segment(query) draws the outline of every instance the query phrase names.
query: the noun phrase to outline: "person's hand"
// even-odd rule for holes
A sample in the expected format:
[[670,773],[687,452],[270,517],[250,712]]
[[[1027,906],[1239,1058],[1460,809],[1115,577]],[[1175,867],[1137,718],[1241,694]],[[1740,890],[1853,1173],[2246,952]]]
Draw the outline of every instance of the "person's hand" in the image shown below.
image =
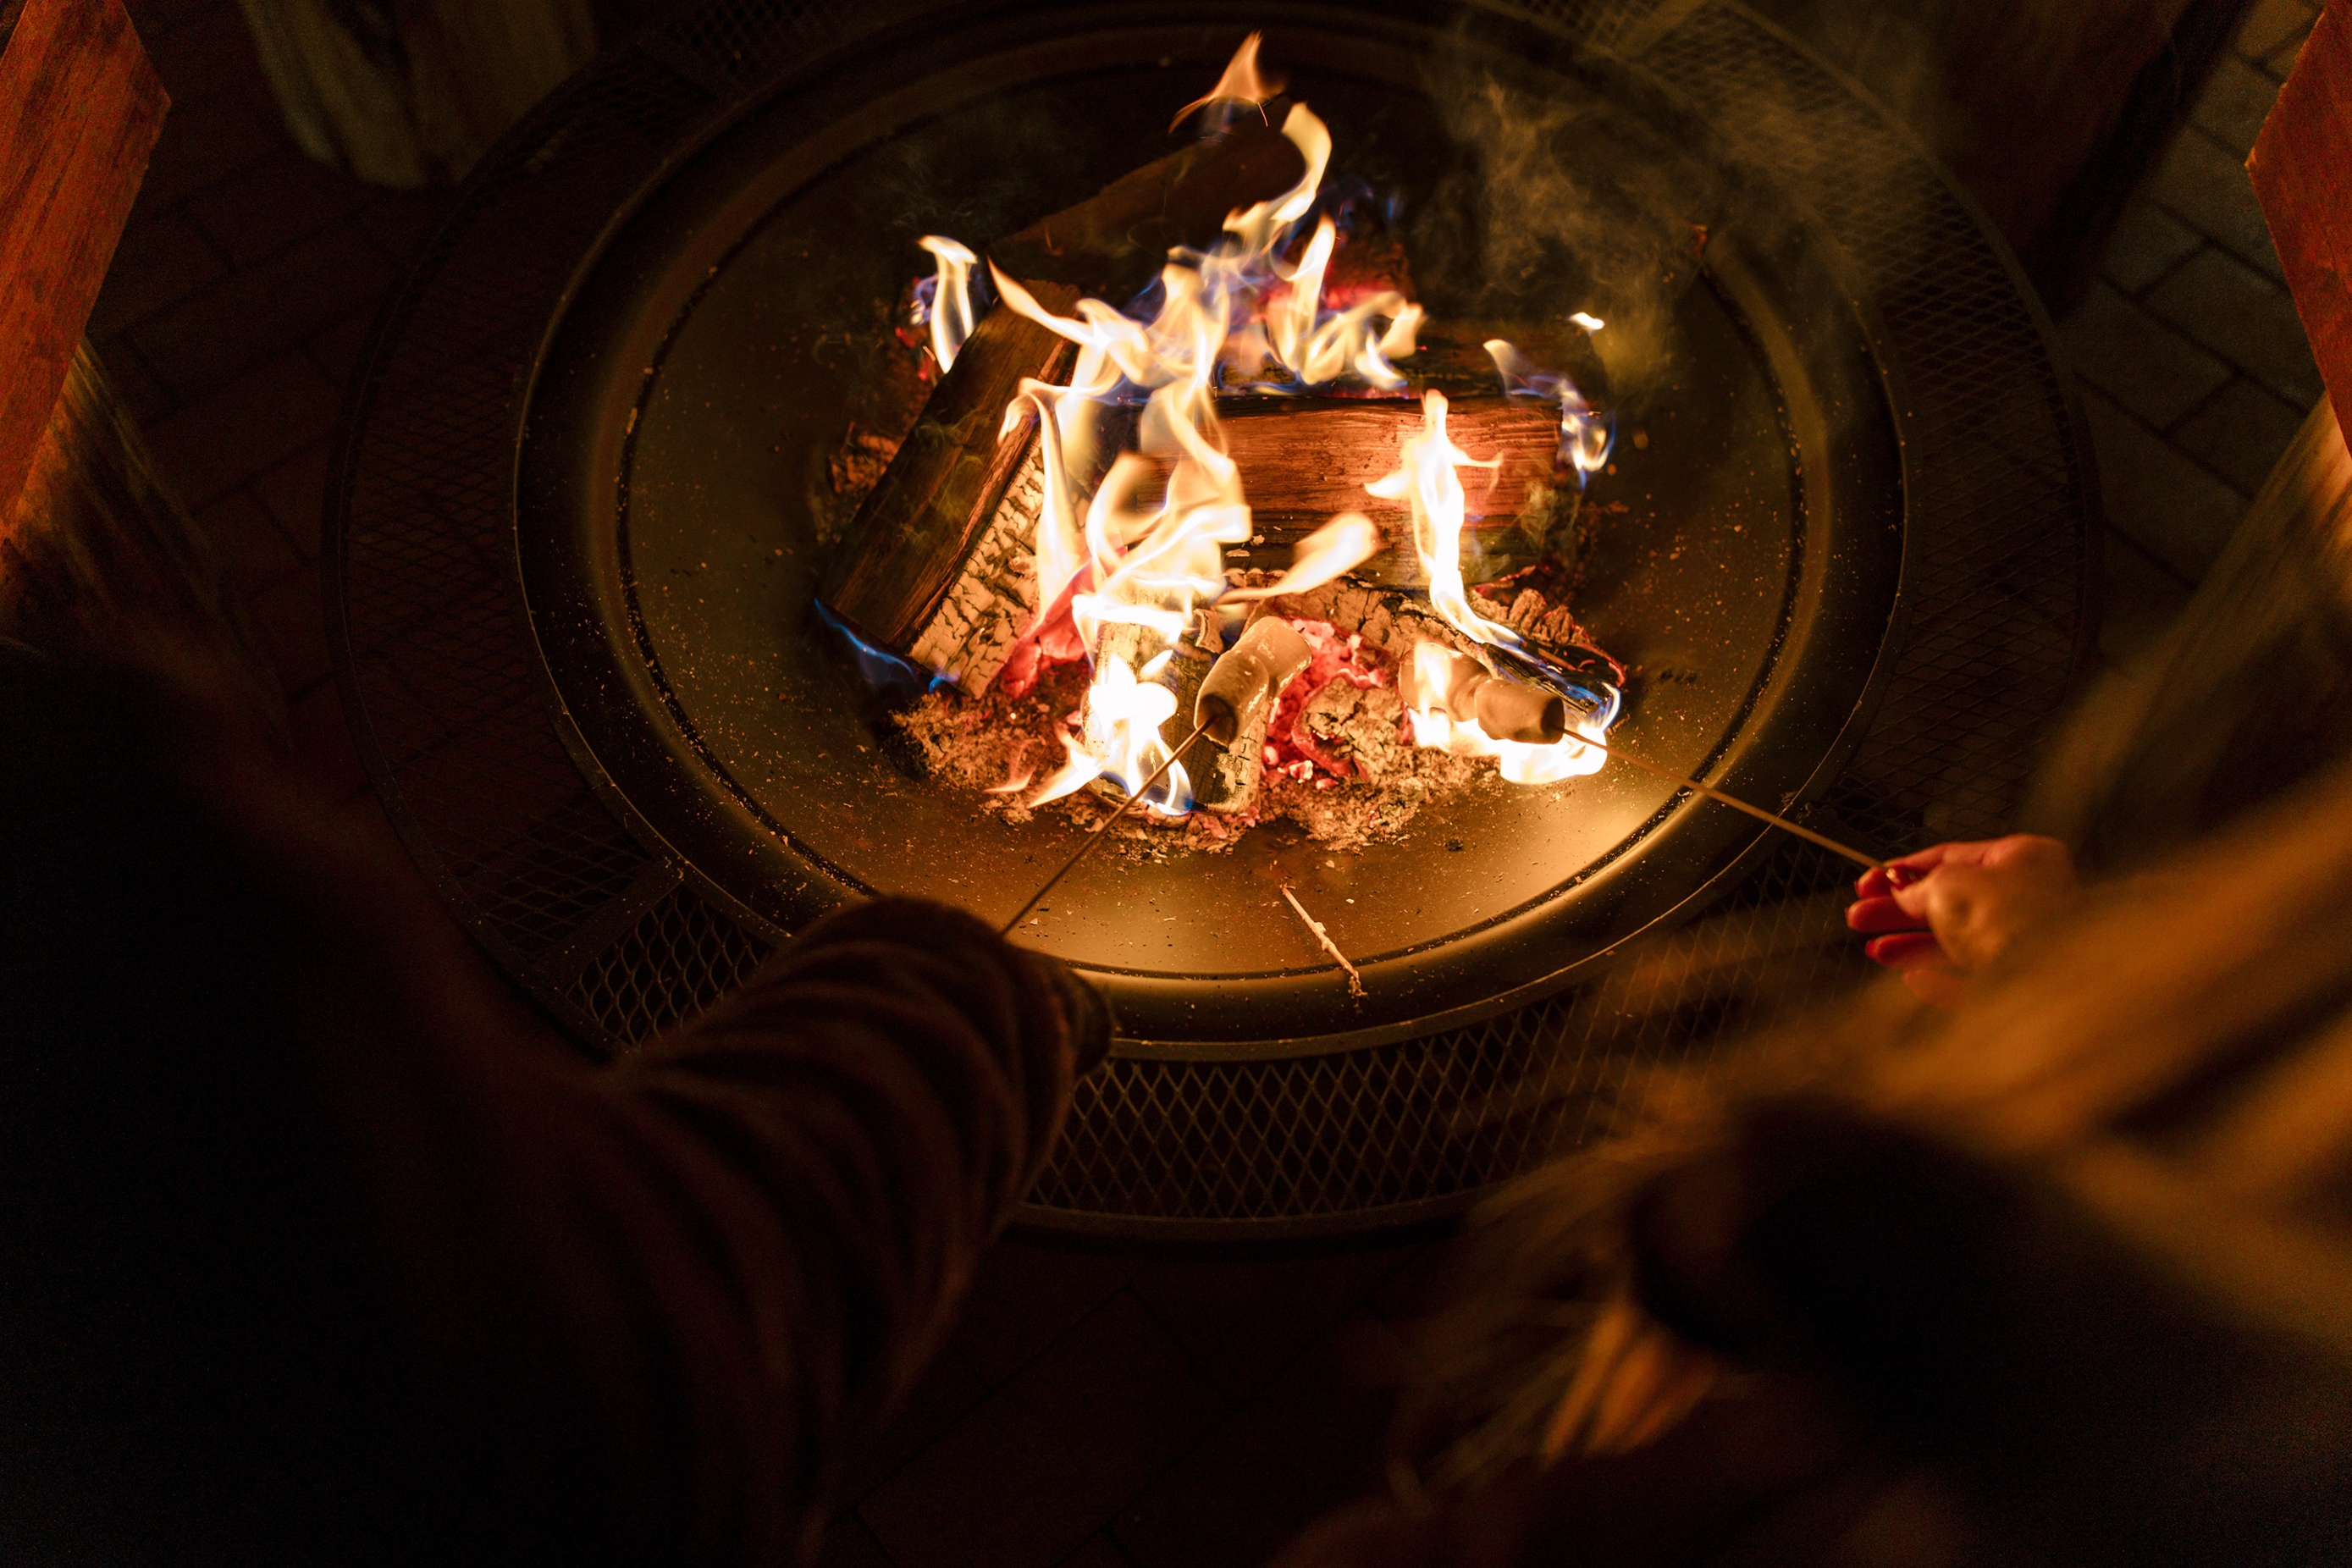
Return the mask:
[[2016,834],[2000,839],[1937,845],[1865,873],[1856,883],[1857,901],[1845,911],[1849,927],[1872,937],[1865,950],[1874,962],[1900,973],[1913,993],[1935,1006],[1956,1007],[1969,979],[2000,955],[2020,932],[2050,916],[2073,900],[2078,887],[2066,847],[2055,839]]

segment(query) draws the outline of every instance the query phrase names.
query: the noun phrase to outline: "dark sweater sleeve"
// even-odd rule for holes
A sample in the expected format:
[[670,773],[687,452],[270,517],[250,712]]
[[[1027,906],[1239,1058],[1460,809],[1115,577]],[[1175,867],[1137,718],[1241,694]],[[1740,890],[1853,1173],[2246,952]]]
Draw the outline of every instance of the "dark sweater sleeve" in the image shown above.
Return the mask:
[[1057,963],[1015,950],[968,914],[893,900],[847,910],[805,931],[714,1009],[616,1066],[589,1062],[522,1001],[447,917],[375,817],[328,812],[235,730],[206,730],[147,681],[64,668],[0,642],[0,1536],[38,1561],[404,1563],[791,1563],[807,1549],[836,1476],[936,1349],[979,1257],[1055,1139],[1076,1070],[1108,1048],[1103,1005]]
[[426,1330],[416,1353],[440,1378],[418,1431],[478,1430],[473,1460],[500,1477],[447,1521],[453,1531],[488,1515],[555,1520],[568,1552],[600,1560],[788,1564],[811,1550],[843,1463],[903,1395],[940,1342],[980,1257],[1045,1157],[1067,1105],[1074,1073],[1107,1050],[1109,1020],[1098,998],[1055,963],[1013,949],[971,915],[932,904],[887,900],[837,913],[797,938],[729,998],[625,1063],[600,1071],[495,1045],[383,1148],[405,1196],[438,1184],[442,1199],[394,1214],[394,1262],[418,1298],[401,1316]]
[[1108,1023],[1092,993],[1058,964],[1011,948],[974,917],[943,906],[897,899],[859,906],[822,921],[711,1010],[613,1073],[606,1088],[632,1114],[683,1133],[751,1205],[755,1228],[789,1231],[805,1398],[818,1453],[838,1451],[841,1422],[855,1405],[902,1394],[937,1344],[978,1257],[1035,1175],[1061,1123],[1076,1068],[1100,1058]]

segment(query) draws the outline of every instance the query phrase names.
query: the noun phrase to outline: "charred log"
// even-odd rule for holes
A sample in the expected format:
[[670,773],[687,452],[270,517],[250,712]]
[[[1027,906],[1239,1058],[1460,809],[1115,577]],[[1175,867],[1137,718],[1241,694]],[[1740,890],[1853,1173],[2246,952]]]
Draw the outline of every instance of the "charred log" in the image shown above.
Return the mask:
[[1156,278],[1171,247],[1213,240],[1230,212],[1283,195],[1305,174],[1304,160],[1293,143],[1268,126],[1246,121],[1223,134],[1135,170],[1081,204],[1059,212],[987,247],[990,258],[1011,276],[1073,286],[1100,297],[1121,301]]
[[[1075,346],[1038,324],[1001,307],[982,321],[933,392],[913,428],[859,511],[834,560],[819,595],[835,614],[871,644],[896,653],[912,653],[952,598],[955,618],[969,633],[983,605],[973,598],[1010,564],[1003,542],[1010,532],[1025,543],[1029,532],[1010,521],[1023,510],[1022,472],[1037,467],[1034,419],[1003,433],[1003,416],[1024,377],[1056,383],[1067,377]],[[1066,310],[1076,302],[1074,289],[1040,283],[1038,296],[1050,309]],[[1034,521],[1036,502],[1033,498],[1025,510]],[[977,580],[958,594],[965,578]]]

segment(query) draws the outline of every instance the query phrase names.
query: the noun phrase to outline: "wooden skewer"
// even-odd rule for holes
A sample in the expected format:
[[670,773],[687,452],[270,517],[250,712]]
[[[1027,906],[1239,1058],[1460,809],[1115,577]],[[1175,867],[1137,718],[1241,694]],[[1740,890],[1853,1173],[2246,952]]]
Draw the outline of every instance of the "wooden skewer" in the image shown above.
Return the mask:
[[1831,851],[1868,869],[1883,869],[1884,862],[1780,816],[1771,813],[1706,784],[1676,773],[1572,730],[1568,737],[1666,782],[1671,783],[1727,805]]
[[1346,973],[1349,990],[1353,996],[1361,997],[1366,994],[1360,973],[1328,935],[1325,926],[1309,915],[1287,884],[1281,884],[1279,889],[1281,894],[1322,947]]
[[1000,935],[1010,935],[1024,917],[1028,914],[1056,884],[1095,848],[1102,837],[1131,807],[1142,799],[1182,752],[1207,731],[1215,716],[1203,720],[1187,738],[1171,750],[1166,757],[1108,817],[1090,832],[1085,843],[1024,904],[1000,930]]
[[[1674,784],[1716,801],[1816,845],[1869,869],[1885,868],[1882,861],[1789,819],[1574,731],[1569,733],[1576,742]],[[1181,741],[1111,816],[1091,831],[1081,847],[1037,889],[999,931],[1008,936],[1047,893],[1092,851],[1108,830],[1145,796],[1179,756],[1206,732],[1212,721],[1205,720]]]

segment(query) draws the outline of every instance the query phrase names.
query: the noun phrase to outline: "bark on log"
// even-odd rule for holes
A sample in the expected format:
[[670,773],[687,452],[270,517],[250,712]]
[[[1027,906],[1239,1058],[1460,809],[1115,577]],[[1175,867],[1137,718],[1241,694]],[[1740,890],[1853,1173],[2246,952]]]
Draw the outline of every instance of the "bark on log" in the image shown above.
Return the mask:
[[[1024,378],[1066,381],[1075,354],[1074,344],[1001,306],[981,322],[931,394],[919,420],[851,524],[820,591],[820,599],[854,631],[876,647],[904,655],[915,650],[977,554],[983,574],[995,571],[1009,547],[1026,549],[1031,532],[1016,523],[1023,491],[1014,488],[1036,445],[1034,417],[1011,433],[1000,436],[1004,411]],[[1039,283],[1039,301],[1058,314],[1075,307],[1076,289]],[[1015,496],[1014,509],[1004,508],[1008,491]]]
[[[1217,409],[1225,449],[1236,464],[1260,544],[1227,550],[1234,567],[1281,567],[1296,543],[1344,510],[1360,511],[1380,526],[1390,544],[1352,575],[1396,586],[1425,584],[1411,542],[1409,505],[1370,495],[1367,485],[1398,469],[1403,443],[1421,427],[1423,408],[1417,397],[1221,397]],[[1572,561],[1579,496],[1573,481],[1555,475],[1559,432],[1557,406],[1542,400],[1490,394],[1453,399],[1447,429],[1455,445],[1477,459],[1500,458],[1498,468],[1459,469],[1466,495],[1465,569],[1473,582],[1518,570],[1550,553]],[[1157,499],[1148,485],[1138,493],[1142,505]]]
[[168,100],[119,0],[26,0],[0,41],[0,343],[11,358],[0,392],[0,539],[5,539],[36,453],[40,447],[168,108]]
[[[1018,363],[1034,363],[1051,351],[1050,335],[1000,310],[973,337],[947,379],[970,376],[952,389],[943,380],[917,429],[925,449],[901,452],[852,526],[821,596],[866,641],[950,675],[969,693],[986,689],[1037,611],[1033,541],[1043,498],[1042,457],[1031,426],[992,446],[1001,414],[972,399],[1009,397]],[[1354,575],[1393,586],[1423,584],[1405,503],[1374,497],[1364,487],[1397,468],[1403,442],[1421,426],[1422,405],[1409,399],[1244,398],[1220,406],[1223,433],[1253,509],[1259,543],[1226,552],[1234,568],[1286,564],[1294,543],[1343,510],[1361,510],[1381,527],[1391,543]],[[1497,395],[1455,401],[1449,413],[1448,432],[1474,458],[1500,458],[1498,468],[1463,470],[1470,514],[1462,547],[1471,581],[1499,575],[1552,554],[1572,559],[1576,490],[1553,485],[1559,425],[1549,403]]]
[[1294,145],[1277,132],[1257,122],[1244,122],[1225,133],[1141,167],[1087,200],[988,247],[988,255],[1010,276],[1070,285],[1120,304],[1157,276],[1171,246],[1207,246],[1218,237],[1228,213],[1284,194],[1304,175],[1304,161]]
[[[1394,547],[1366,565],[1367,574],[1386,581],[1412,581],[1407,503],[1373,497],[1365,487],[1397,469],[1403,444],[1423,424],[1423,407],[1416,398],[1245,398],[1221,401],[1218,410],[1227,451],[1239,468],[1255,524],[1276,562],[1286,560],[1286,548],[1343,510],[1360,510],[1381,527]],[[1559,430],[1557,406],[1537,399],[1494,395],[1454,400],[1448,410],[1447,429],[1454,444],[1475,458],[1501,458],[1497,469],[1462,468],[1473,537],[1523,530],[1539,551],[1573,506],[1573,485],[1564,496],[1554,484]]]

